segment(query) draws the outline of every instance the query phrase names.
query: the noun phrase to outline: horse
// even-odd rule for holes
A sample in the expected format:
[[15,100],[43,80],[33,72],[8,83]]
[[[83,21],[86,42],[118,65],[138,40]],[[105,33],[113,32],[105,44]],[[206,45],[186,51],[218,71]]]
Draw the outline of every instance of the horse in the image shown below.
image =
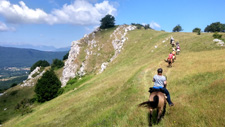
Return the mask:
[[172,63],[174,62],[172,58],[172,62],[171,59],[166,59],[168,60],[163,60],[168,63],[168,66],[166,67],[172,67]]
[[179,55],[180,51],[180,49],[179,48],[175,49],[177,50],[176,53],[176,55]]
[[143,106],[149,108],[150,113],[149,116],[149,126],[152,126],[152,121],[151,123],[153,111],[155,109],[157,109],[157,125],[160,122],[161,118],[165,115],[166,109],[166,97],[164,93],[162,91],[158,90],[159,91],[155,91],[150,94],[149,100],[140,104],[139,103],[139,107]]
[[171,45],[173,46],[171,47],[175,47],[175,41],[172,41]]

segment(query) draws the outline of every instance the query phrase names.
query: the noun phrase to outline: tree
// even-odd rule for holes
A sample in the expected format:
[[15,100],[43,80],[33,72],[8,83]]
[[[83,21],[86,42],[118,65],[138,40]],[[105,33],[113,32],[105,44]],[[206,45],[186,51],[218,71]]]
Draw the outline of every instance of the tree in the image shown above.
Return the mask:
[[50,64],[45,60],[40,60],[38,61],[32,65],[31,69],[30,67],[30,72],[31,72],[37,67],[41,67],[39,66],[44,67],[50,66]]
[[69,51],[65,56],[64,54],[63,60],[69,59],[68,58],[69,54]]
[[194,32],[196,32],[199,36],[201,33],[201,29],[199,28],[195,28],[191,31]]
[[181,26],[179,24],[173,28],[173,32],[179,32],[183,30]]
[[214,23],[213,23],[209,25],[207,25],[207,26],[204,30],[204,32],[225,32],[225,24],[221,24],[220,22],[216,22]]
[[110,28],[115,26],[115,20],[114,16],[111,15],[109,14],[107,15],[100,20],[101,24],[100,28],[103,29]]
[[201,29],[196,27],[196,28],[193,29],[192,32],[196,32],[201,31]]
[[147,29],[151,29],[149,24],[145,24],[147,25],[144,25],[145,31]]
[[52,64],[51,67],[53,69],[58,69],[64,66],[64,62],[58,59],[54,59]]
[[38,102],[43,102],[48,101],[56,97],[57,97],[58,93],[58,91],[61,87],[61,83],[55,74],[54,71],[50,70],[51,71],[46,71],[43,75],[38,81],[35,87],[36,98]]
[[13,85],[12,83],[10,87],[14,87],[18,85],[15,83],[13,83]]

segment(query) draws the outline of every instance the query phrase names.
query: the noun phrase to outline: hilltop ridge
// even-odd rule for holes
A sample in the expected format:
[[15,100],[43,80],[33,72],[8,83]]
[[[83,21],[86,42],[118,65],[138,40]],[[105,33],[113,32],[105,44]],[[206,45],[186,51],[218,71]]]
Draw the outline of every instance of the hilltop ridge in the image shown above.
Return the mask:
[[[100,41],[95,43],[100,45],[105,43],[109,44],[100,50],[103,55],[98,56],[98,48],[93,46],[95,44],[91,35],[88,41],[93,43],[92,52],[93,55],[87,57],[91,59],[86,59],[87,49],[92,48],[86,43],[80,43],[74,42],[74,44],[82,46],[79,50],[80,56],[75,57],[79,60],[74,62],[78,62],[78,68],[81,68],[82,62],[89,61],[86,67],[85,76],[76,82],[70,84],[64,88],[69,90],[60,96],[50,101],[35,107],[33,112],[24,116],[18,116],[4,123],[3,126],[16,126],[20,127],[29,126],[66,126],[70,127],[77,126],[82,127],[105,126],[120,126],[124,127],[129,126],[147,126],[148,122],[147,118],[148,110],[143,108],[138,108],[137,105],[142,102],[147,100],[149,95],[148,89],[152,84],[152,78],[159,67],[163,68],[168,80],[168,89],[170,92],[172,100],[176,105],[172,108],[168,108],[164,118],[157,126],[177,127],[184,126],[223,126],[225,117],[223,113],[225,105],[222,100],[225,96],[223,93],[225,77],[224,71],[225,69],[225,59],[221,59],[225,52],[225,48],[216,44],[213,40],[212,33],[203,33],[200,35],[193,33],[183,33],[181,32],[173,33],[151,30],[137,29],[130,31],[126,34],[126,40],[119,55],[111,62],[103,72],[96,75],[101,69],[101,65],[106,61],[110,61],[115,52],[110,36],[119,27],[97,32],[94,39]],[[168,53],[172,50],[169,39],[172,35],[175,39],[175,41],[179,41],[181,48],[181,52],[174,64],[172,68],[167,68],[164,59],[168,57]],[[71,50],[70,56],[73,55]],[[93,71],[95,75],[91,75]]]

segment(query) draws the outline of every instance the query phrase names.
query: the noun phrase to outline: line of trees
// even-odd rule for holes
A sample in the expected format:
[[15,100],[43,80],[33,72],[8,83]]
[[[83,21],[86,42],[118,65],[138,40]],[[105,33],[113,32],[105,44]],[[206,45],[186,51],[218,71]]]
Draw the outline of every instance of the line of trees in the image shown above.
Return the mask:
[[[100,28],[103,29],[110,28],[115,26],[115,17],[109,14],[108,14],[100,20],[101,23]],[[223,24],[219,22],[214,22],[216,23],[213,23],[209,25],[207,25],[207,26],[204,30],[204,32],[225,32],[225,24]],[[141,29],[142,28],[147,29],[151,29],[149,24],[144,25],[136,23],[131,23],[131,25],[133,25],[137,26],[137,29]],[[174,32],[178,32],[183,31],[183,30],[180,24],[179,24],[175,26],[172,31]],[[193,29],[192,32],[196,32],[199,36],[201,33],[201,29],[197,27]]]
[[[225,24],[223,24],[219,22],[213,22],[215,23],[211,23],[209,26],[208,24],[204,30],[204,32],[225,32]],[[181,26],[179,25],[178,25],[174,27],[172,31],[175,32],[179,32],[183,30]],[[201,32],[201,29],[197,27],[193,29],[192,32],[194,32],[198,33],[199,36]]]

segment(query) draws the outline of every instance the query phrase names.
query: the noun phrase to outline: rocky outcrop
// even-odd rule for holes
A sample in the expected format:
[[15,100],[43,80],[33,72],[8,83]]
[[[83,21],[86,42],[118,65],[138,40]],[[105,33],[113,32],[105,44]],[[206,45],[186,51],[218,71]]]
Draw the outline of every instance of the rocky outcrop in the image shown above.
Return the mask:
[[128,25],[129,26],[125,25],[121,25],[123,26],[119,26],[110,36],[110,38],[115,38],[112,40],[112,44],[114,48],[115,52],[113,56],[111,58],[109,62],[105,62],[102,63],[101,68],[99,72],[100,73],[102,73],[106,68],[108,64],[108,63],[113,61],[120,53],[126,40],[128,40],[128,37],[126,37],[128,31],[130,31],[136,29],[136,26]]
[[[89,59],[95,59],[94,61],[97,61],[98,57],[99,57],[106,54],[100,54],[103,52],[99,51],[103,48],[103,46],[110,44],[111,43],[101,42],[97,39],[96,38],[96,34],[101,30],[98,28],[93,32],[89,34],[84,36],[81,40],[77,41],[75,41],[72,43],[68,58],[65,64],[61,79],[62,87],[64,87],[69,80],[76,77],[77,76],[82,76],[86,74],[87,65],[89,64],[89,73],[90,71],[91,70],[99,70],[95,73],[102,73],[106,68],[109,62],[112,62],[120,53],[126,40],[129,40],[126,36],[128,31],[134,30],[137,27],[135,26],[123,25],[118,27],[114,31],[110,36],[111,37],[107,40],[112,40],[111,44],[113,45],[114,51],[113,55],[110,56],[100,57],[105,59],[103,60],[97,64],[93,64],[96,66],[94,67],[88,62],[92,61]],[[83,58],[78,59],[79,55],[83,56],[81,57]],[[107,62],[103,62],[109,57],[111,59],[107,59]],[[113,51],[112,47],[111,46],[111,51]],[[111,41],[106,41],[109,42]],[[90,68],[91,65],[91,69]]]
[[213,41],[217,43],[218,46],[224,46],[224,42],[222,40],[218,39],[214,39]]
[[29,75],[27,79],[28,80],[23,81],[23,83],[19,84],[23,87],[28,86],[34,86],[37,82],[40,77],[45,73],[45,70],[41,70],[41,67],[36,67]]
[[76,60],[79,54],[80,50],[80,45],[79,47],[80,42],[79,41],[76,41],[72,42],[72,43],[68,58],[65,63],[64,69],[62,75],[62,77],[60,78],[62,85],[63,88],[70,79],[75,77],[79,66],[76,62]]

